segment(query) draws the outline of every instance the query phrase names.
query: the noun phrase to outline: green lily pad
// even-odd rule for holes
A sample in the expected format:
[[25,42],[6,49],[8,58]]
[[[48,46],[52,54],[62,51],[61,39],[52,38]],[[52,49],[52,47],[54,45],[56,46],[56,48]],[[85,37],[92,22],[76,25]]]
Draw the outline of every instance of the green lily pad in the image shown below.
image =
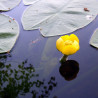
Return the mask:
[[39,1],[40,0],[23,0],[23,3],[26,5],[30,5],[35,3]]
[[[27,30],[40,29],[41,34],[46,37],[51,36],[61,35],[70,33],[89,24],[89,23],[93,21],[98,13],[98,1],[96,0],[88,0],[90,1],[84,0],[40,0],[27,8],[24,12],[22,18],[22,24],[24,29]],[[86,9],[88,10],[83,10]]]
[[0,11],[7,11],[12,9],[17,6],[20,2],[22,0],[0,0]]
[[97,48],[98,48],[98,28],[97,28],[91,37],[89,44],[90,42],[90,46],[91,45]]
[[8,16],[4,15],[5,14],[0,14],[0,53],[4,53],[10,51],[14,45],[19,35],[19,26],[17,22],[13,19]]

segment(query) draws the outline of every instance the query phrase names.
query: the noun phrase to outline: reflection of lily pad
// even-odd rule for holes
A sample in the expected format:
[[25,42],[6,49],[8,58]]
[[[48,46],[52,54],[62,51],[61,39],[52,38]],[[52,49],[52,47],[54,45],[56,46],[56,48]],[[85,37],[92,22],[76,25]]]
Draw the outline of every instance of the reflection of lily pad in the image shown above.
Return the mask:
[[[88,0],[90,1],[84,0],[41,0],[30,6],[28,7],[23,14],[22,19],[22,23],[25,30],[41,29],[40,30],[42,35],[45,36],[52,36],[66,34],[74,31],[87,25],[91,22],[93,21],[96,16],[98,12],[98,1],[96,0]],[[88,20],[86,17],[88,15],[92,16],[92,18]],[[89,11],[85,11],[84,9],[85,7],[88,8]]]
[[19,4],[21,0],[0,0],[0,10],[2,11],[6,11],[10,10]]
[[55,68],[59,61],[58,60],[56,56],[55,55],[56,51],[55,44],[56,38],[52,38],[52,37],[48,39],[45,45],[44,49],[42,53],[40,64],[40,65],[42,68],[42,72],[43,74],[42,75],[44,78],[48,76],[50,75],[48,74],[51,74]]
[[95,47],[98,48],[98,29],[96,29],[96,30],[93,34],[90,40],[90,44]]
[[2,14],[0,14],[0,53],[3,53],[11,50],[14,45],[19,34],[19,27],[16,21],[8,16],[6,16]]

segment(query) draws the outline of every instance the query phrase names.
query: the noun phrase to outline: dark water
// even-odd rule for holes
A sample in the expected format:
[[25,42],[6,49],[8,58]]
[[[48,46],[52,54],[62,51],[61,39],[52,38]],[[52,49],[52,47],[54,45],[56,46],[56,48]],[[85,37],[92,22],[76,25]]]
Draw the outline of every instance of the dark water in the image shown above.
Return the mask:
[[20,34],[18,39],[15,45],[9,54],[8,53],[4,54],[0,54],[0,97],[3,98],[55,98],[98,98],[98,50],[89,45],[89,41],[91,36],[96,28],[98,28],[98,17],[91,23],[87,26],[82,29],[75,31],[77,32],[72,32],[74,33],[79,37],[80,43],[80,50],[75,54],[68,57],[68,62],[61,64],[59,61],[62,56],[62,54],[56,49],[55,44],[56,41],[60,36],[45,38],[42,36],[38,30],[31,31],[27,31],[23,30],[21,22],[21,17],[23,12],[27,6],[23,6],[22,2],[21,4],[12,10],[8,12],[2,12],[14,18],[17,20],[20,26]]

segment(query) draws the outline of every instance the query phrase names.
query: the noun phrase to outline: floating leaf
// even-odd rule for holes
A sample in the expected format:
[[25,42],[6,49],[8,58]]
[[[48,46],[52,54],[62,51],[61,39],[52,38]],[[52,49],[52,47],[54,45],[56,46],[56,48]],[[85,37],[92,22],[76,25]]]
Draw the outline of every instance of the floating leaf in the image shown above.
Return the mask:
[[93,34],[90,40],[90,45],[94,46],[94,47],[98,48],[98,27]]
[[[96,0],[88,0],[90,1],[84,0],[41,0],[28,7],[23,14],[22,19],[23,28],[26,30],[40,29],[42,35],[46,37],[49,36],[63,35],[64,34],[70,33],[89,24],[89,23],[93,21],[98,13],[98,1]],[[93,16],[92,17],[91,19],[87,19],[87,15]],[[86,8],[90,11],[85,11],[84,8]]]
[[19,4],[21,0],[0,0],[0,11],[6,11],[10,10],[15,7]]
[[0,15],[0,53],[2,53],[10,51],[14,45],[19,34],[19,27],[17,22],[8,16],[1,14]]
[[26,5],[34,4],[36,2],[41,1],[39,0],[23,0],[23,3]]

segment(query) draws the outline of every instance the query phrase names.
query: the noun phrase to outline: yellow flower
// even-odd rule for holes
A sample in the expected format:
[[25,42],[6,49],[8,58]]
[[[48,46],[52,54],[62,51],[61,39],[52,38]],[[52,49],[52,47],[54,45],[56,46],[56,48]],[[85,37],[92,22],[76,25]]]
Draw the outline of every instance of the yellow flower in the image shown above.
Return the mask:
[[61,54],[68,55],[66,56],[71,55],[75,53],[79,50],[80,46],[79,45],[79,41],[78,37],[74,34],[69,35],[71,36],[68,35],[62,36],[56,41],[56,48],[61,52],[63,53]]

